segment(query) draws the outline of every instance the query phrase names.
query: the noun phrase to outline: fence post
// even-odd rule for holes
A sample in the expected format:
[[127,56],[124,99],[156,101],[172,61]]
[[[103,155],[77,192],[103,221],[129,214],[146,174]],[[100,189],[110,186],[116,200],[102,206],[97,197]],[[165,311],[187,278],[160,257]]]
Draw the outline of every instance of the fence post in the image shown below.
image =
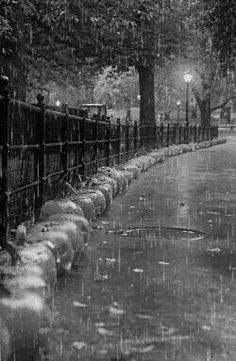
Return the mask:
[[1,208],[2,216],[1,233],[1,237],[0,244],[3,249],[6,242],[7,230],[7,226],[9,214],[8,203],[8,183],[7,170],[8,166],[9,146],[9,126],[8,122],[9,102],[9,93],[7,89],[9,80],[6,76],[0,76],[0,106],[1,122],[0,126],[1,132],[2,159],[2,165],[1,188]]
[[82,166],[81,169],[81,173],[82,177],[84,177],[86,172],[85,161],[85,151],[86,145],[85,134],[86,120],[84,112],[81,118],[80,132],[81,134],[81,162]]
[[108,120],[107,125],[107,165],[109,168],[110,164],[110,154],[111,138],[111,122],[112,121]]
[[160,142],[162,148],[163,146],[163,141],[164,131],[164,127],[163,123],[161,123],[160,128]]
[[38,157],[38,165],[39,189],[38,196],[36,200],[36,214],[39,215],[39,213],[40,209],[43,204],[45,196],[45,181],[46,183],[45,174],[45,124],[46,120],[45,115],[45,110],[44,97],[42,94],[38,94],[37,97],[37,105],[40,109],[39,117],[37,123],[36,131],[37,143],[39,144]]
[[176,124],[173,124],[172,129],[172,145],[175,145],[176,143]]
[[95,163],[95,172],[97,172],[98,168],[98,117],[96,117],[94,127],[94,132],[93,136],[95,144],[94,142],[94,147]]
[[157,124],[156,126],[155,135],[155,143],[154,148],[159,148],[160,144],[160,128]]
[[152,127],[152,137],[151,148],[152,146],[151,150],[155,148],[156,144],[156,137],[157,131],[157,127],[156,122]]
[[2,150],[2,172],[0,180],[1,180],[0,207],[1,212],[0,237],[0,244],[1,248],[5,250],[10,254],[12,263],[14,265],[19,257],[18,253],[14,246],[8,242],[7,237],[8,231],[9,209],[9,195],[8,172],[8,161],[10,149],[10,133],[9,129],[10,125],[9,114],[9,103],[10,101],[8,87],[9,81],[8,77],[2,75],[0,78],[0,110],[1,118],[0,131],[0,135]]
[[120,155],[121,149],[121,123],[119,117],[117,120],[117,146],[118,144],[117,149],[118,158],[117,156],[118,164],[120,164],[121,160],[121,153]]
[[126,159],[128,162],[129,158],[129,123],[127,120],[126,125]]
[[186,124],[183,128],[184,132],[184,143],[187,143],[187,129]]
[[175,126],[175,144],[178,145],[179,143],[179,126],[178,122]]
[[137,150],[138,136],[138,124],[136,120],[134,123],[134,152],[135,154]]
[[166,141],[166,145],[168,148],[170,141],[169,143],[170,139],[169,140],[170,136],[170,125],[168,122],[167,126],[167,130]]
[[63,144],[62,157],[62,163],[64,174],[64,176],[66,176],[68,172],[68,146],[69,142],[68,137],[68,129],[69,113],[68,104],[66,103],[64,104],[62,104],[62,110],[65,114],[63,121],[62,130],[62,140]]

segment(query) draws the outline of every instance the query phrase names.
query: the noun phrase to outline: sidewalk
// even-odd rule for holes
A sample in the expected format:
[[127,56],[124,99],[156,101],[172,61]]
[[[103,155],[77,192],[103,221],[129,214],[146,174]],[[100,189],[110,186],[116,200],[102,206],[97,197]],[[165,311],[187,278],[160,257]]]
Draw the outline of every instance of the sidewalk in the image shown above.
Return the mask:
[[[189,223],[185,201],[176,202],[171,197],[176,194],[176,187],[167,189],[167,197],[163,191],[156,193],[156,183],[161,173],[165,185],[169,177],[176,173],[182,157],[168,159],[164,165],[174,161],[172,168],[166,167],[164,173],[159,172],[162,163],[140,176],[140,180],[132,182],[127,190],[128,183],[145,169],[157,162],[162,162],[166,157],[195,149],[196,144],[165,148],[151,154],[135,159],[120,170],[103,169],[99,174],[93,177],[93,182],[98,189],[75,195],[66,201],[49,202],[42,210],[42,217],[47,220],[27,232],[27,242],[33,245],[21,248],[20,254],[25,265],[17,269],[5,269],[4,292],[1,299],[0,316],[4,326],[0,332],[1,355],[3,361],[14,358],[18,361],[31,360],[33,350],[37,340],[44,334],[49,338],[49,359],[55,360],[76,359],[86,356],[88,360],[97,360],[100,356],[113,359],[115,349],[121,358],[136,354],[156,352],[155,345],[160,342],[160,329],[174,340],[183,341],[189,340],[189,334],[175,336],[174,332],[169,333],[167,324],[157,328],[157,321],[149,311],[154,312],[156,308],[152,304],[154,295],[152,281],[157,270],[154,259],[158,258],[158,267],[162,268],[161,281],[166,285],[166,269],[172,262],[166,261],[162,248],[163,239],[172,240],[173,236],[179,238],[181,244],[186,241],[186,235],[202,240],[202,233],[194,233],[186,229]],[[111,200],[112,193],[121,193],[125,188],[127,193],[117,197],[112,207],[107,210],[111,213],[97,222],[97,228],[89,242],[87,257],[83,263],[77,263],[79,269],[60,281],[56,298],[55,321],[51,332],[47,325],[48,311],[45,302],[54,301],[55,270],[60,273],[70,269],[75,254],[82,249],[83,238],[87,243],[88,229],[88,222],[83,215],[89,220],[101,215]],[[160,224],[167,228],[153,228],[130,232],[126,230],[113,234],[122,227],[159,226]],[[169,210],[178,209],[178,204],[181,209],[178,213],[179,221],[169,226]],[[152,320],[151,329],[141,320]],[[168,226],[161,224],[162,218],[168,221]],[[142,258],[136,263],[136,253]],[[141,331],[145,325],[146,337]],[[211,142],[203,144],[198,146],[208,146]],[[180,229],[171,230],[172,225]],[[178,254],[177,249],[170,258]],[[143,305],[143,296],[147,299]],[[156,277],[157,285],[161,282]],[[81,357],[78,351],[82,350]],[[103,231],[107,228],[108,233]]]
[[96,221],[89,246],[87,258],[71,276],[60,282],[55,300],[55,317],[53,329],[48,331],[49,343],[47,353],[50,360],[143,360],[173,361],[194,360],[234,361],[236,356],[235,339],[236,335],[235,308],[236,287],[234,277],[236,262],[234,257],[236,190],[235,184],[236,158],[235,142],[233,137],[230,142],[226,144],[168,159],[162,164],[158,164],[140,176],[139,180],[132,182],[126,193],[117,197],[107,212]]

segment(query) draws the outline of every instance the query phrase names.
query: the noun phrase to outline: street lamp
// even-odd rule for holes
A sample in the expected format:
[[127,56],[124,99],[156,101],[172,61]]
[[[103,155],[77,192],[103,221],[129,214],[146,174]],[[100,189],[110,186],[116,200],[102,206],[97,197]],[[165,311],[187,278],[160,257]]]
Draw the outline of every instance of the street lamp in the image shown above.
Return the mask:
[[179,126],[180,120],[180,109],[181,101],[179,99],[176,101],[177,109],[177,123]]
[[186,84],[186,127],[190,126],[189,125],[188,110],[188,106],[189,90],[189,85],[192,79],[192,75],[190,73],[186,72],[184,75],[184,79]]

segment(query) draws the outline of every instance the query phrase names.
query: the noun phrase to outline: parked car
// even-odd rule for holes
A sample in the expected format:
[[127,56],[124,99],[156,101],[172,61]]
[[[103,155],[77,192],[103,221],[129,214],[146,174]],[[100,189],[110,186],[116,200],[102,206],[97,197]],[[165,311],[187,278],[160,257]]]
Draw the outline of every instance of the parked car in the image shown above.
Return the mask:
[[79,110],[79,116],[85,116],[92,119],[96,119],[96,118],[101,121],[105,121],[107,118],[107,108],[105,104],[82,104]]

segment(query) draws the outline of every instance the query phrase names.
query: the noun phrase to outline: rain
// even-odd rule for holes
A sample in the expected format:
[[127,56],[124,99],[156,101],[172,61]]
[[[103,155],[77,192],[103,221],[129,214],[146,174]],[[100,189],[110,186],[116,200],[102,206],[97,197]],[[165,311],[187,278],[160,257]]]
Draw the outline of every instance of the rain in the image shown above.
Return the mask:
[[168,361],[232,361],[236,359],[236,318],[235,305],[236,249],[235,245],[236,223],[236,162],[235,41],[236,5],[234,0],[123,0],[115,3],[109,0],[57,0],[42,2],[35,0],[1,0],[0,13],[0,346],[0,361]]
[[[229,213],[233,214],[235,201],[232,191],[234,184],[234,171],[229,162],[235,154],[235,136],[233,135],[226,144],[168,159],[162,164],[151,168],[130,185],[127,193],[116,198],[108,211],[96,220],[86,259],[79,270],[73,271],[67,280],[61,280],[55,299],[55,321],[49,336],[49,359],[126,360],[222,360],[227,356],[227,360],[234,359],[235,320],[234,303],[236,290],[234,281],[235,259],[235,248],[234,241],[235,223],[233,217],[228,217]],[[62,348],[58,344],[58,333],[60,329]],[[224,197],[230,189],[231,197]],[[97,283],[97,274],[101,277]]]

